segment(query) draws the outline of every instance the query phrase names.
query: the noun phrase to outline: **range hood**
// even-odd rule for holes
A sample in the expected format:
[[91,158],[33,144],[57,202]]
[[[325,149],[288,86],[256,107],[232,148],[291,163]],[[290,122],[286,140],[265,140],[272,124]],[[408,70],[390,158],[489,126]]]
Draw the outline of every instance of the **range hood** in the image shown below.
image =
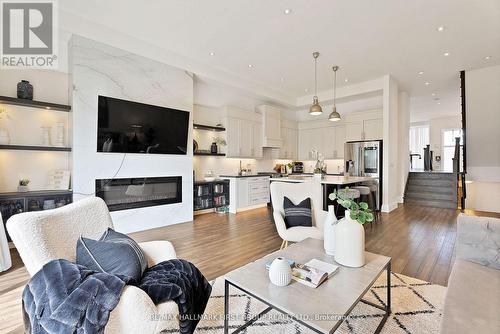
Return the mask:
[[279,148],[282,146],[281,129],[281,109],[273,106],[265,105],[261,105],[256,107],[257,113],[261,114],[262,118],[263,133],[262,146],[264,148]]

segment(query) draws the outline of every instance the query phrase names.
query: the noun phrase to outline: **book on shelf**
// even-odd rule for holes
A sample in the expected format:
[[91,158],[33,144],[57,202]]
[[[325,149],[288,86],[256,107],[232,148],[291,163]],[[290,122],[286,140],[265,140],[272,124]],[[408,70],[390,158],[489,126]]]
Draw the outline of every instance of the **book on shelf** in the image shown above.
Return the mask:
[[313,259],[304,264],[296,264],[292,269],[292,279],[309,287],[316,288],[320,285],[330,277],[334,275],[338,270],[339,266],[329,263],[315,259]]

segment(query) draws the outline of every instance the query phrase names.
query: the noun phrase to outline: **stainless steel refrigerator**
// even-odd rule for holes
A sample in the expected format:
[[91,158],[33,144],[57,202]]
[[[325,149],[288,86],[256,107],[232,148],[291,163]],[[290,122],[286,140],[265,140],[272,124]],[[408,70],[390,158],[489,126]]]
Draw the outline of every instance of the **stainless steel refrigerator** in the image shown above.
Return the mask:
[[382,144],[382,140],[375,140],[373,141],[357,141],[347,142],[345,145],[345,152],[344,157],[346,166],[345,167],[345,173],[354,176],[366,176],[373,177],[371,183],[377,185],[376,200],[376,207],[379,211],[382,203],[382,163],[383,159]]

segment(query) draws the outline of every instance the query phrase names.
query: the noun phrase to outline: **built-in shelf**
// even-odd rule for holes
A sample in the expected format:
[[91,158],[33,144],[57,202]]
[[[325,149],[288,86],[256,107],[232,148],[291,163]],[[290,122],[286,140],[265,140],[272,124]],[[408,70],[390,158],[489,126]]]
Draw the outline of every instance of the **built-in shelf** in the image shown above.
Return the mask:
[[223,153],[217,153],[201,152],[195,152],[192,154],[200,156],[224,156],[227,154]]
[[46,146],[41,146],[21,145],[0,145],[0,149],[15,150],[39,151],[52,151],[67,152],[71,152],[71,147],[66,147]]
[[72,189],[67,189],[69,190],[39,190],[24,192],[0,192],[0,198],[5,197],[23,197],[44,196],[48,196],[67,195],[72,194]]
[[200,124],[195,124],[197,123],[193,124],[194,129],[204,130],[213,131],[219,132],[227,130],[223,127],[217,126],[212,126]]
[[32,100],[16,98],[4,96],[0,96],[0,103],[29,107],[40,108],[50,110],[54,110],[68,112],[71,110],[71,106],[59,104],[40,101],[36,101]]

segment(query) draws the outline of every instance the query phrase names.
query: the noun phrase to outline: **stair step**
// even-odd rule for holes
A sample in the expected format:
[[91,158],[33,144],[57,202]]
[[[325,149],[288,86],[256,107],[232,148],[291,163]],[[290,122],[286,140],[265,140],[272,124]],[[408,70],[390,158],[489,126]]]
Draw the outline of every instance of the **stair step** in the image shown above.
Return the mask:
[[422,172],[410,172],[409,174],[409,178],[412,179],[440,179],[453,180],[456,176],[452,173],[444,173],[432,172],[428,173]]
[[425,186],[447,187],[452,187],[457,186],[455,182],[451,180],[444,180],[424,179],[408,179],[408,185]]
[[457,203],[456,201],[432,200],[424,200],[422,199],[406,198],[406,196],[404,200],[405,204],[416,205],[418,205],[432,207],[446,208],[453,209],[457,209]]
[[454,188],[451,184],[447,186],[437,186],[433,184],[431,185],[408,184],[407,190],[405,190],[409,193],[412,192],[428,192],[446,194],[453,194],[454,192]]
[[437,200],[456,201],[456,195],[454,194],[439,193],[433,192],[408,192],[405,194],[405,198],[419,199],[428,200],[432,200],[430,201]]

